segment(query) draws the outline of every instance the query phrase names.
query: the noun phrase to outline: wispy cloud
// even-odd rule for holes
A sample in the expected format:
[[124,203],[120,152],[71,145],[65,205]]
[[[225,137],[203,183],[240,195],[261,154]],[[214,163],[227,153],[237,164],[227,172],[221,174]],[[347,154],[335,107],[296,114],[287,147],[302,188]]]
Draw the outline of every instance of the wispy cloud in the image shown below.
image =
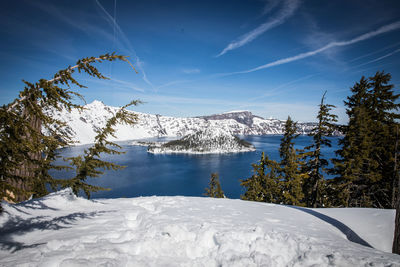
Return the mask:
[[275,8],[278,6],[281,1],[282,0],[265,0],[266,4],[265,2],[264,8],[262,14],[263,15],[265,15],[269,13]]
[[98,0],[95,0],[96,3],[102,12],[103,16],[104,19],[114,28],[115,28],[118,33],[118,34],[129,52],[131,52],[136,58],[136,53],[131,43],[122,30],[119,25],[116,21],[114,17],[112,17],[109,13]]
[[[300,0],[284,0],[282,4],[282,8],[280,10],[277,14],[267,21],[251,31],[243,35],[236,40],[228,44],[216,57],[222,56],[229,51],[236,49],[247,44],[252,41],[265,32],[275,27],[280,25],[286,21],[290,17],[291,17],[300,5]],[[278,3],[275,1],[269,1],[270,6],[267,5],[263,12],[267,13],[271,11]]]
[[85,81],[102,85],[105,87],[110,87],[116,89],[114,88],[123,89],[128,89],[129,91],[133,90],[144,93],[145,91],[144,89],[139,87],[133,83],[128,81],[121,80],[113,78],[112,78],[108,80],[90,79],[84,79],[84,81]]
[[269,91],[265,93],[249,99],[247,101],[251,103],[252,102],[257,101],[263,98],[272,96],[280,94],[286,89],[289,88],[294,85],[300,83],[298,82],[303,81],[319,75],[319,73],[314,73],[316,74],[312,74],[308,75],[295,79],[268,90]]
[[[29,4],[55,18],[59,21],[77,29],[83,32],[89,36],[97,35],[109,40],[110,34],[108,33],[102,28],[93,23],[87,22],[93,19],[91,15],[82,10],[77,11],[70,8],[64,8],[62,9],[50,2],[44,3],[40,1],[29,1]],[[25,23],[23,28],[28,32],[35,35],[38,38],[31,38],[31,44],[38,46],[41,49],[61,56],[71,61],[76,61],[78,52],[74,45],[70,44],[68,36],[61,30],[57,28],[57,32],[53,32],[54,29],[47,27],[43,27],[33,24]],[[59,38],[63,38],[63,42],[57,43],[57,46],[49,45],[55,39],[54,35]],[[15,23],[14,18],[7,18],[8,21]]]
[[392,66],[398,65],[398,62],[396,61],[394,62],[387,62],[377,65],[370,66],[363,69],[358,69],[352,72],[347,72],[348,75],[354,75],[352,74],[362,73],[362,75],[365,75],[365,73],[372,70],[372,71],[376,72],[378,70]]
[[116,21],[116,19],[109,14],[109,13],[98,0],[95,0],[96,3],[101,10],[103,15],[103,16],[109,24],[113,27],[114,31],[117,31],[118,35],[121,39],[123,44],[124,44],[127,51],[133,56],[142,75],[142,79],[149,85],[154,89],[155,89],[154,85],[153,84],[148,78],[145,71],[142,67],[143,63],[137,55],[130,41],[119,25]]
[[167,94],[169,95],[161,94],[142,94],[144,95],[139,95],[144,101],[149,103],[156,104],[167,103],[171,105],[182,104],[189,105],[189,106],[193,105],[206,106],[227,106],[236,107],[245,104],[252,104],[245,102],[245,103],[241,100],[235,100],[227,98],[215,98],[206,96],[202,97],[188,97],[173,95]]
[[168,87],[174,85],[190,82],[193,80],[174,80],[176,81],[172,81],[159,85],[158,87],[157,85],[157,90],[161,89],[162,88]]
[[[397,61],[393,62],[388,62],[378,65],[374,65],[367,68],[361,69],[360,68],[360,67],[374,63],[380,61],[393,55],[400,52],[400,48],[397,49],[380,57],[379,57],[360,64],[353,66],[343,70],[342,72],[357,69],[356,71],[349,73],[351,74],[363,72],[373,69],[378,69],[382,67],[386,67],[392,65],[398,64]],[[369,53],[372,54],[374,53]]]
[[114,78],[110,80],[118,85],[120,85],[120,87],[124,87],[135,90],[136,91],[142,92],[146,91],[142,88],[141,88],[130,82],[117,79]]
[[183,69],[182,72],[186,74],[195,74],[200,73],[200,69],[196,68],[193,68],[189,69]]
[[399,52],[400,52],[400,48],[397,49],[389,53],[377,58],[366,62],[358,65],[354,67],[358,67],[366,65],[372,63],[379,61],[383,59],[391,56]]
[[225,76],[229,75],[238,74],[249,73],[268,68],[288,63],[316,55],[322,52],[335,47],[339,47],[351,45],[374,37],[382,34],[396,30],[400,29],[400,21],[399,21],[383,26],[378,29],[361,35],[352,39],[345,41],[336,42],[332,42],[318,49],[311,51],[299,54],[295,56],[290,57],[281,59],[262,65],[258,67],[247,70],[222,74],[218,76]]
[[353,59],[349,61],[348,60],[348,64],[350,62],[358,61],[359,60],[375,54],[377,54],[381,52],[397,46],[400,45],[400,42],[399,42],[392,44],[383,48],[377,50],[360,56]]
[[[102,16],[110,25],[113,28],[114,32],[113,34],[108,32],[101,27],[92,23],[89,23],[79,17],[73,16],[68,16],[71,14],[66,14],[57,7],[50,4],[45,5],[39,2],[32,2],[33,5],[50,14],[56,17],[61,21],[84,32],[89,35],[96,34],[113,42],[113,47],[116,46],[125,53],[132,57],[135,62],[137,67],[142,75],[142,78],[145,83],[151,86],[155,91],[155,89],[151,81],[149,80],[143,67],[143,63],[137,55],[131,43],[124,32],[120,27],[116,20],[103,6],[98,0],[94,0],[99,8],[100,8]],[[70,56],[71,59],[75,59],[76,57]],[[116,39],[117,34],[119,38]],[[113,8],[116,8],[115,4]]]

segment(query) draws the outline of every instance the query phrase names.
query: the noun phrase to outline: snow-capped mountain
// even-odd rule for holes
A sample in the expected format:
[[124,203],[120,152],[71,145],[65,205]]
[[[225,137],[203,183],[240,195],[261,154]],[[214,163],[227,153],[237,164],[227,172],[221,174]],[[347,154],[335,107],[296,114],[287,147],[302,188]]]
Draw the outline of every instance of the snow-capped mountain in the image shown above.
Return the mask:
[[[117,132],[114,141],[133,140],[158,137],[181,137],[198,132],[205,129],[211,129],[234,135],[253,135],[282,134],[285,122],[277,119],[264,119],[254,115],[249,111],[233,112],[209,116],[188,118],[180,118],[149,114],[131,111],[138,115],[138,121],[136,125],[130,126],[120,124],[116,126]],[[47,111],[51,116],[66,122],[68,126],[65,130],[73,136],[74,140],[81,144],[92,143],[96,134],[95,130],[105,126],[106,121],[114,114],[118,111],[117,107],[108,106],[99,101],[95,101],[86,105],[84,111],[73,110],[69,112],[65,110],[60,112],[55,110]],[[304,134],[309,132],[315,124],[313,123],[298,123],[299,133]]]
[[199,153],[203,154],[232,153],[254,151],[255,147],[249,143],[229,133],[222,131],[215,130],[207,127],[206,129],[186,136],[178,140],[171,141],[161,145],[153,145],[148,147],[148,152],[153,153]]
[[[285,123],[286,122],[281,120],[275,119],[265,119],[259,116],[254,115],[248,111],[232,111],[224,113],[197,117],[209,121],[220,121],[233,120],[243,125],[247,126],[240,135],[258,135],[279,134],[283,134]],[[306,134],[310,132],[312,128],[316,126],[316,123],[308,122],[305,123],[299,122],[297,124],[299,134]]]
[[263,118],[252,114],[251,112],[247,111],[232,111],[224,113],[205,116],[201,116],[198,118],[202,118],[208,120],[222,120],[231,119],[235,120],[240,123],[244,124],[250,127],[252,127],[252,126],[254,122],[254,118],[257,118],[263,120]]

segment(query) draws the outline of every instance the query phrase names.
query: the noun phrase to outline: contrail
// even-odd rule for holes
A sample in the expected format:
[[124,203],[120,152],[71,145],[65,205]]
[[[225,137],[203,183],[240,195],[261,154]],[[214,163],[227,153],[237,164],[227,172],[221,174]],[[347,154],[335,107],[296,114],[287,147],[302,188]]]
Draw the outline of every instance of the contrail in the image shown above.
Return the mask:
[[142,79],[149,85],[154,89],[155,89],[154,85],[149,81],[145,72],[140,63],[140,59],[137,55],[131,43],[116,21],[106,10],[101,4],[98,0],[95,0],[95,1],[105,15],[105,19],[113,26],[114,30],[116,29],[122,39],[123,42],[129,52],[130,53],[135,57],[138,64],[137,65],[139,69],[142,74]]
[[[247,102],[252,103],[256,100],[262,99],[263,98],[268,97],[282,91],[278,89],[281,89],[290,85],[298,83],[300,81],[306,80],[308,79],[316,76],[320,74],[318,73],[314,73],[316,74],[312,74],[295,79],[280,85],[269,90],[269,92],[263,94],[253,98],[247,99]],[[238,108],[246,107],[243,105]]]
[[295,0],[286,0],[283,4],[281,11],[274,17],[266,22],[260,25],[253,30],[243,35],[237,40],[232,42],[219,53],[216,57],[222,56],[229,51],[236,49],[247,44],[252,41],[265,32],[285,22],[288,18],[292,16],[299,6],[301,1]]
[[376,62],[388,57],[392,56],[392,55],[397,53],[400,52],[400,48],[397,49],[389,53],[377,58],[366,62],[355,66],[353,67],[351,67],[351,69],[366,65],[367,65],[371,63]]
[[362,55],[351,60],[346,62],[347,63],[353,62],[366,57],[379,53],[393,47],[395,47],[399,45],[400,45],[400,42],[398,42],[393,44],[392,44],[388,46],[382,48],[372,52]]
[[336,42],[332,42],[316,50],[311,51],[299,54],[298,55],[278,60],[262,65],[258,67],[247,70],[229,73],[225,74],[227,75],[236,74],[249,73],[260,70],[280,65],[288,63],[319,54],[324,51],[334,47],[339,47],[346,46],[360,42],[374,37],[382,34],[396,30],[400,28],[400,21],[399,21],[383,26],[376,30],[361,35],[352,39],[345,41]]

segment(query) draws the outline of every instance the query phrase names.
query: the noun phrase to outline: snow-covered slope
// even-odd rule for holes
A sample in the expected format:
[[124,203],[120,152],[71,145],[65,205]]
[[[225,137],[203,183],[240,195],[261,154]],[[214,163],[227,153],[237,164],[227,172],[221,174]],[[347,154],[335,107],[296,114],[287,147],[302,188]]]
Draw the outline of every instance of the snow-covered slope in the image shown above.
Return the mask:
[[162,153],[195,153],[206,154],[233,153],[255,151],[255,147],[249,143],[233,135],[217,129],[207,128],[193,134],[190,134],[178,140],[171,141],[165,144],[149,146],[148,152],[157,154]]
[[[76,197],[67,189],[42,198],[15,205],[5,204],[5,212],[0,217],[0,266],[275,266],[400,266],[400,256],[382,251],[383,247],[370,248],[348,241],[345,236],[335,225],[294,207],[237,200],[187,197],[146,197],[126,199],[100,199],[91,201]],[[314,211],[331,213],[344,223],[352,223],[351,229],[364,239],[382,239],[376,245],[383,244],[386,248],[392,241],[392,227],[386,227],[387,224],[394,225],[394,211],[371,209],[327,209]]]
[[[133,127],[122,125],[117,125],[117,136],[116,140],[120,141],[158,137],[180,137],[197,132],[208,128],[215,129],[234,135],[252,135],[275,134],[281,134],[284,126],[284,121],[272,119],[265,119],[253,115],[249,112],[238,112],[226,113],[219,116],[216,115],[199,118],[178,118],[134,112],[140,117],[138,123]],[[75,140],[82,144],[93,142],[95,135],[95,130],[104,126],[106,122],[119,108],[107,106],[99,101],[95,101],[85,106],[85,110],[81,112],[74,110],[69,113],[66,111],[48,111],[51,116],[67,122],[70,126],[65,130],[73,135]],[[298,123],[300,133],[307,133],[314,125],[310,123]]]

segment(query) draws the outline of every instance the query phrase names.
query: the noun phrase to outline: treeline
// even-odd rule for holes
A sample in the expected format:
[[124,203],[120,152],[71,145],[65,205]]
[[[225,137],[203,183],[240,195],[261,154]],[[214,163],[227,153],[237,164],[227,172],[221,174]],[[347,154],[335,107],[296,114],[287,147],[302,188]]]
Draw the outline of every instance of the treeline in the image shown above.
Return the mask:
[[[351,88],[351,95],[344,101],[349,121],[347,125],[337,125],[337,116],[331,113],[334,106],[325,103],[325,93],[322,98],[317,117],[318,123],[310,134],[312,141],[310,145],[301,150],[295,149],[296,131],[296,123],[289,116],[286,122],[284,135],[279,148],[280,161],[271,160],[263,151],[260,161],[253,165],[253,175],[249,178],[241,180],[241,185],[247,190],[240,198],[247,200],[312,207],[360,207],[395,208],[399,190],[399,170],[398,166],[399,156],[399,111],[400,106],[398,102],[400,95],[394,93],[394,86],[389,83],[392,75],[382,72],[378,72],[368,79],[364,77]],[[340,131],[343,135],[339,142],[339,150],[335,151],[338,158],[328,159],[322,154],[322,148],[331,146],[330,136],[336,131]],[[334,175],[333,179],[326,179],[327,174]],[[329,169],[329,160],[332,164]]]

